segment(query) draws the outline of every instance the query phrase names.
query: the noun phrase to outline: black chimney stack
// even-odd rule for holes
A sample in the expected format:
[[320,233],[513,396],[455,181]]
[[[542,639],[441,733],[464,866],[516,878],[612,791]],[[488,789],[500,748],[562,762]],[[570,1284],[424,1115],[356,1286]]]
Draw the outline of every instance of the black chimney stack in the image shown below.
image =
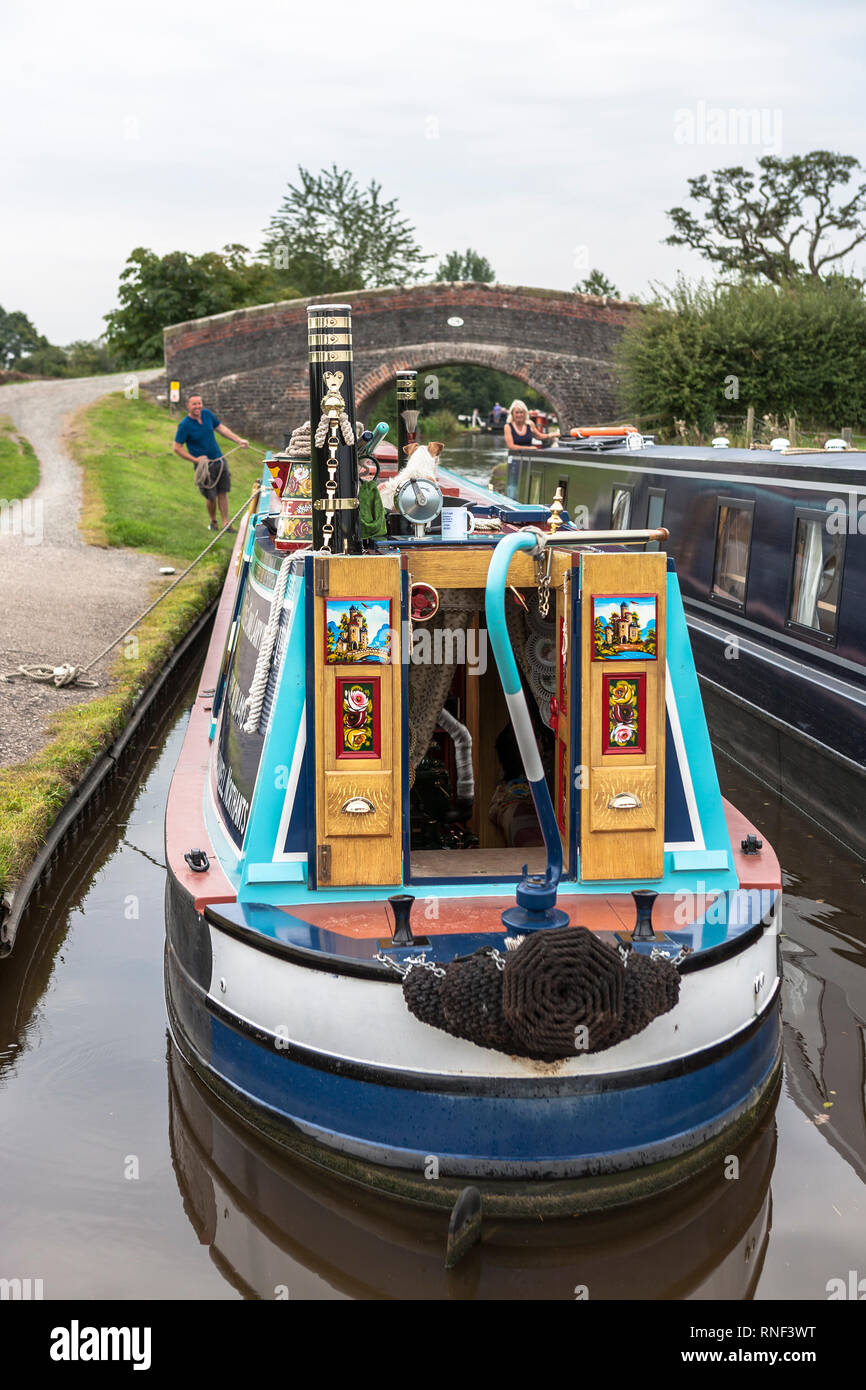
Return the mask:
[[355,440],[355,414],[351,320],[351,305],[336,304],[307,306],[310,368],[310,402],[313,523],[313,548],[337,554],[359,554],[362,549],[360,521],[358,507],[358,476]]

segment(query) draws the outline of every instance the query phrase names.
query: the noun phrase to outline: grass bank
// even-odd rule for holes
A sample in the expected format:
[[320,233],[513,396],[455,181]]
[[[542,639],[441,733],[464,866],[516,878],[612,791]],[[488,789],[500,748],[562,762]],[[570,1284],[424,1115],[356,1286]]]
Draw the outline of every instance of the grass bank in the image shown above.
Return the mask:
[[[121,732],[134,707],[175,646],[220,589],[234,537],[226,537],[134,631],[137,642],[122,645],[110,671],[110,685],[94,699],[60,712],[50,722],[50,742],[30,759],[0,771],[0,892],[17,882],[35,857],[51,824],[90,765]],[[192,481],[192,467],[173,455],[170,445],[176,426],[165,410],[146,400],[130,401],[119,395],[104,398],[76,415],[67,444],[83,471],[84,501],[81,530],[90,544],[129,546],[157,554],[163,563],[183,568],[208,544],[206,508]],[[230,514],[239,507],[260,474],[261,458],[240,453],[231,456],[233,489],[229,496]],[[142,609],[157,594],[142,593]]]
[[[80,528],[84,539],[91,545],[131,547],[166,556],[168,562],[193,559],[207,543],[207,514],[204,500],[193,483],[193,465],[174,454],[171,445],[179,421],[170,417],[165,409],[145,399],[129,400],[119,393],[104,398],[76,414],[68,438],[70,451],[83,472],[83,504]],[[233,484],[228,498],[230,515],[238,508],[261,473],[261,452],[237,451],[227,460]],[[226,449],[234,447],[226,440]]]
[[29,441],[18,434],[9,416],[0,416],[0,500],[10,501],[27,497],[39,483],[39,470],[37,458]]

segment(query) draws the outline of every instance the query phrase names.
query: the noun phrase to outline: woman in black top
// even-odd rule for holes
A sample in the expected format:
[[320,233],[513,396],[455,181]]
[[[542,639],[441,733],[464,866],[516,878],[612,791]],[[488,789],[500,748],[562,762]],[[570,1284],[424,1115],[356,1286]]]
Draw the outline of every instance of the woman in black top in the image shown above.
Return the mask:
[[534,447],[533,440],[545,441],[555,439],[557,434],[540,432],[531,420],[525,403],[519,400],[514,400],[509,410],[504,432],[505,443],[509,450],[523,448]]

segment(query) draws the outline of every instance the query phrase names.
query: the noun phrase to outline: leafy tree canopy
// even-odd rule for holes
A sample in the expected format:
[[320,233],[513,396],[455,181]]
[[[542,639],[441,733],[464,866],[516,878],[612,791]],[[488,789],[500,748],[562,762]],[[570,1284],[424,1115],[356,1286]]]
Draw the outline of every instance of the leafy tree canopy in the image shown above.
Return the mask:
[[437,282],[471,281],[482,283],[493,283],[497,276],[488,259],[471,248],[467,248],[465,252],[455,250],[451,252],[441,261],[435,276]]
[[574,285],[574,292],[577,292],[613,298],[619,298],[619,290],[606,276],[603,272],[597,269],[593,269],[585,280]]
[[7,311],[0,306],[0,368],[7,369],[18,363],[19,359],[46,342],[26,315],[21,311]]
[[818,150],[803,156],[766,155],[757,160],[758,173],[737,166],[689,179],[690,196],[699,207],[700,215],[684,207],[671,208],[667,214],[675,227],[665,244],[691,247],[726,271],[749,276],[762,276],[775,284],[790,283],[804,276],[819,278],[866,239],[866,182],[855,182],[861,164],[852,156]]
[[16,369],[27,374],[46,377],[62,377],[70,375],[67,355],[62,347],[49,343],[47,339],[41,338],[39,343],[31,352],[16,360],[14,365]]
[[374,181],[361,190],[351,173],[334,166],[315,175],[299,165],[297,184],[290,184],[279,210],[272,216],[259,257],[277,275],[299,288],[295,292],[306,296],[409,283],[421,277],[429,257],[422,252],[410,223],[399,215],[396,199],[383,200],[380,185]]
[[132,251],[120,276],[119,307],[105,316],[107,348],[121,359],[125,367],[143,366],[163,360],[163,328],[184,321],[272,300],[298,297],[299,291],[250,256],[248,248],[233,242],[219,251],[196,256],[178,250],[162,256],[142,246]]
[[656,286],[655,300],[627,325],[616,351],[620,368],[620,405],[624,413],[691,422],[708,434],[717,420],[744,415],[751,404],[758,414],[797,415],[802,423],[839,428],[866,422],[866,296],[845,276],[823,278],[806,277],[784,289],[754,278],[733,284],[691,285],[681,278],[671,290]]

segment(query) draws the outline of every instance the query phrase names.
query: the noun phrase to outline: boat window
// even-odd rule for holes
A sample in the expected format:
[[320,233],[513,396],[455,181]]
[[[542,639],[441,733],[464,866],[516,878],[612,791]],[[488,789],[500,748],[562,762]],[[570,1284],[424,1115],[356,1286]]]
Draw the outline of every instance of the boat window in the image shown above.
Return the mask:
[[788,615],[788,624],[811,629],[816,634],[832,640],[836,636],[844,545],[844,536],[827,534],[825,513],[812,514],[796,512],[790,599]]
[[[661,488],[651,487],[648,491],[647,518],[646,523],[647,529],[654,529],[662,525],[664,515],[666,490]],[[646,551],[657,551],[659,547],[659,541],[649,541],[646,545]]]
[[742,608],[745,603],[754,506],[754,502],[721,498],[718,507],[712,597]]
[[530,476],[528,504],[539,504],[541,500],[541,492],[542,476],[540,470],[534,470]]
[[632,493],[632,487],[623,485],[617,485],[613,488],[610,523],[611,529],[625,530],[629,527],[631,519]]
[[563,507],[567,510],[568,508],[568,478],[564,477],[560,477],[558,480],[558,486],[561,490],[561,498]]

